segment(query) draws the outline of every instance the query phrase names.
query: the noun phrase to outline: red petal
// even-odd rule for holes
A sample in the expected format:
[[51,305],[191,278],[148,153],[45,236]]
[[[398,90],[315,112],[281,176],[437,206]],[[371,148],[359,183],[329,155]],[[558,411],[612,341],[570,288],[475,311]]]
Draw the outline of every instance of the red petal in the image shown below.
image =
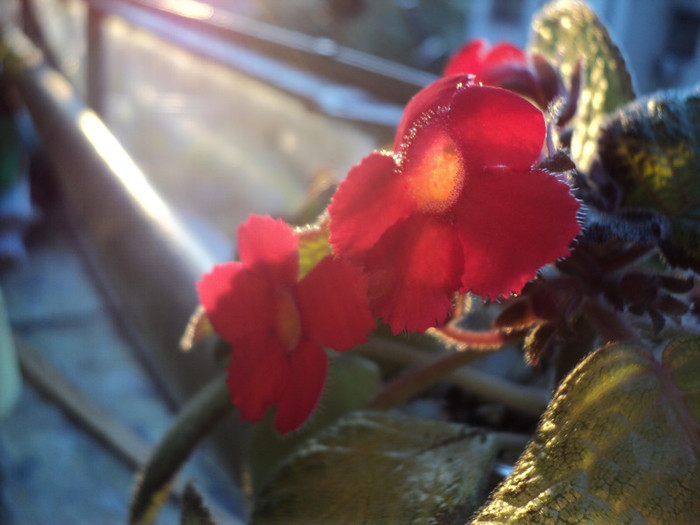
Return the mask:
[[315,343],[308,341],[302,341],[298,348],[290,353],[291,363],[289,373],[290,380],[282,396],[277,404],[277,409],[275,417],[275,426],[280,434],[285,434],[299,428],[310,416],[316,407],[323,391],[327,375],[328,359],[323,349]]
[[266,216],[251,215],[246,223],[240,225],[238,231],[238,246],[240,259],[245,267],[252,268],[269,276],[271,280],[279,283],[292,284],[296,282],[298,274],[298,239],[292,228],[283,221]]
[[525,64],[527,61],[527,57],[524,51],[518,47],[506,41],[502,41],[495,44],[484,58],[483,64],[483,68],[487,69],[488,67],[510,63],[514,63]]
[[479,81],[486,85],[504,88],[519,95],[529,99],[537,104],[542,108],[546,107],[547,99],[543,92],[538,79],[533,69],[525,64],[510,63],[495,66],[484,70],[479,77]]
[[232,357],[228,370],[227,380],[232,402],[239,410],[242,419],[256,421],[261,419],[269,407],[278,402],[286,388],[290,378],[290,366],[285,349],[277,342],[276,338],[263,333],[258,333],[254,336],[238,342],[233,348]]
[[362,258],[364,252],[372,246],[391,225],[409,213],[410,202],[400,187],[400,178],[396,176],[394,159],[391,155],[375,152],[366,157],[357,165],[352,168],[337,190],[329,207],[330,221],[330,241],[336,252],[344,257],[355,258]]
[[458,75],[439,79],[417,93],[406,106],[396,132],[393,151],[400,151],[403,143],[413,128],[428,116],[430,112],[434,112],[441,108],[449,107],[455,94],[465,87],[472,84],[472,77],[465,75]]
[[571,195],[569,186],[552,175],[540,170],[516,172],[505,169],[495,169],[470,177],[465,187],[461,201],[457,205],[456,210],[458,231],[463,243],[465,258],[464,273],[462,279],[463,289],[490,298],[519,292],[527,281],[533,278],[539,268],[569,253],[569,244],[581,230],[576,218],[580,203]]
[[459,74],[473,74],[477,76],[477,80],[483,81],[480,75],[492,67],[507,64],[527,64],[527,57],[524,51],[518,47],[508,42],[498,42],[491,48],[485,39],[474,39],[466,44],[454,54],[445,67],[444,76]]
[[479,38],[470,41],[458,50],[449,60],[445,67],[443,75],[446,76],[460,74],[478,74],[482,69],[488,44],[485,39]]
[[336,350],[347,350],[365,341],[369,332],[375,327],[375,321],[370,312],[367,296],[367,281],[365,276],[348,262],[331,257],[326,257],[306,275],[297,288],[297,302],[302,315],[304,331],[307,337],[321,344]]
[[234,262],[216,266],[196,284],[200,300],[212,325],[217,333],[226,340],[233,343],[255,332],[266,331],[271,323],[269,317],[274,308],[273,287],[263,276],[243,267],[242,263]]
[[390,325],[395,334],[403,330],[414,331],[423,331],[429,327],[443,324],[452,308],[452,293],[458,289],[462,271],[463,255],[459,240],[451,224],[429,215],[416,214],[390,229],[368,254],[367,265],[369,276],[369,297],[374,312]]
[[449,128],[454,138],[460,145],[463,157],[469,166],[477,168],[499,166],[507,166],[513,169],[525,170],[530,168],[540,155],[545,136],[545,122],[541,111],[523,98],[506,90],[494,87],[472,86],[461,91],[455,96],[449,115]]

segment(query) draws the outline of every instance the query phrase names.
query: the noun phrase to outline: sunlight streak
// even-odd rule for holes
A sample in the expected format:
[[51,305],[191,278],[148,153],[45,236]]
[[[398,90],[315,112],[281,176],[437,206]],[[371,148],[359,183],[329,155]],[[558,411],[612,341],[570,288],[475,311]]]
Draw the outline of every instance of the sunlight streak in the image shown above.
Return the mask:
[[212,17],[214,11],[212,7],[196,0],[159,0],[157,3],[157,7],[174,14],[197,20],[207,20]]
[[188,236],[184,230],[179,227],[180,223],[170,208],[149,182],[144,174],[96,114],[89,110],[82,110],[76,119],[79,127],[98,154],[109,167],[141,209],[159,225],[181,241],[190,244],[189,252],[195,255],[197,265],[204,269],[210,267],[214,262],[211,255],[201,246]]

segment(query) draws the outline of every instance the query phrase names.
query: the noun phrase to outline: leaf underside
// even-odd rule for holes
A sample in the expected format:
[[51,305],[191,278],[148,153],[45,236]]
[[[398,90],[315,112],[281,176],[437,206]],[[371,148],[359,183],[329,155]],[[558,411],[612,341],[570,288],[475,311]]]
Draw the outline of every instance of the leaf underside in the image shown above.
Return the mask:
[[375,524],[421,525],[426,524],[463,525],[482,501],[491,465],[499,449],[497,435],[482,433],[475,429],[456,424],[397,415],[385,412],[355,412],[310,440],[289,458],[266,489],[262,491],[255,503],[253,525],[307,525],[311,523],[340,525]]
[[635,345],[614,344],[598,350],[578,366],[561,386],[550,405],[533,440],[521,457],[513,473],[496,491],[489,502],[479,513],[472,525],[511,523],[528,524],[565,523],[618,524],[637,523],[672,524],[700,523],[700,506],[697,498],[700,491],[700,337],[694,336],[671,341],[658,359],[652,352]]

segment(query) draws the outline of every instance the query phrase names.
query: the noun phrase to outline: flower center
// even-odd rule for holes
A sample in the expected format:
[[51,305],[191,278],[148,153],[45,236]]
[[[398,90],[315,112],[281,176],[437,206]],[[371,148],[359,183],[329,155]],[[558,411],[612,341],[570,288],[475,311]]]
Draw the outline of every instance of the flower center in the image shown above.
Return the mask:
[[435,125],[416,130],[414,137],[405,150],[403,174],[409,193],[420,211],[431,212],[444,212],[455,203],[461,190],[464,176],[463,165],[459,151],[455,143],[439,125]]
[[301,317],[294,298],[291,292],[287,290],[277,290],[275,299],[274,326],[278,336],[284,347],[289,351],[293,350],[298,346],[301,336]]

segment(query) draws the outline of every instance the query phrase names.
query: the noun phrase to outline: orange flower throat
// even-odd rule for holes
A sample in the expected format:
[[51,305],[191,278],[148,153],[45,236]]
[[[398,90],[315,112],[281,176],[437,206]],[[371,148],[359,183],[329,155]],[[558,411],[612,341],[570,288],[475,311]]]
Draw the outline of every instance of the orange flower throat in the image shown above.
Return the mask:
[[[413,199],[420,211],[429,212],[444,212],[455,203],[461,190],[464,176],[462,160],[455,144],[449,136],[440,130],[435,130],[418,143],[414,143],[409,147],[403,177],[406,182],[409,194]],[[409,155],[417,149],[420,155]]]

